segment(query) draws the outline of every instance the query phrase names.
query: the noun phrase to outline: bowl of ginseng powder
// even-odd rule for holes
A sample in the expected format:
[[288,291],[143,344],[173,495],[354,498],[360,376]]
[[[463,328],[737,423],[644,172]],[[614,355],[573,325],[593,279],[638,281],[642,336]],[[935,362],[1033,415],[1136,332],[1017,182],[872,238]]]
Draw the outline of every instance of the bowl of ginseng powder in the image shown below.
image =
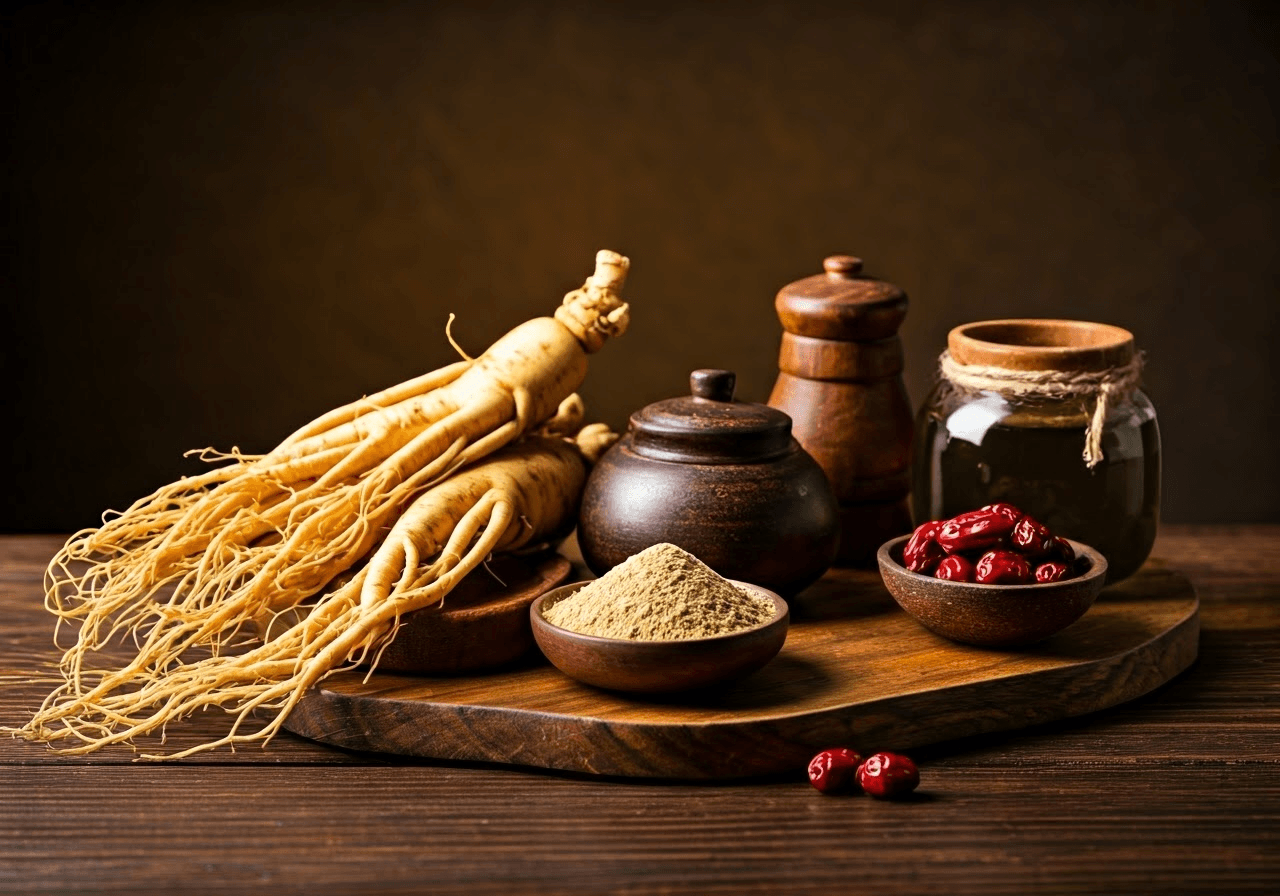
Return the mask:
[[765,666],[783,648],[790,619],[787,601],[771,591],[757,585],[721,578],[693,556],[670,544],[659,544],[636,554],[598,580],[576,582],[550,591],[531,605],[530,616],[535,642],[554,667],[575,680],[601,689],[635,693],[670,693],[722,685],[745,677]]

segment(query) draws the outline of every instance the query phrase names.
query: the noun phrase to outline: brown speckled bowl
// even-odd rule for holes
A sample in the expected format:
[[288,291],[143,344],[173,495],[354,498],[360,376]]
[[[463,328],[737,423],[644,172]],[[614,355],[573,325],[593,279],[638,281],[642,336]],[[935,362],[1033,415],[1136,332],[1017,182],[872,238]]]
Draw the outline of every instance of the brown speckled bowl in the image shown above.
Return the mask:
[[876,554],[883,581],[896,602],[922,625],[940,635],[956,642],[989,647],[1026,646],[1054,635],[1085,615],[1106,582],[1107,561],[1100,553],[1086,545],[1072,541],[1081,575],[1058,582],[1020,585],[990,585],[942,580],[907,570],[902,561],[902,551],[910,536],[903,536],[884,543]]
[[738,581],[732,583],[771,599],[776,609],[771,619],[752,628],[708,638],[653,641],[626,640],[587,635],[556,626],[544,619],[543,611],[588,584],[585,580],[552,590],[531,605],[530,616],[535,641],[551,663],[571,678],[604,689],[637,693],[668,693],[710,686],[743,677],[765,665],[781,650],[788,630],[789,610],[785,600],[765,588]]

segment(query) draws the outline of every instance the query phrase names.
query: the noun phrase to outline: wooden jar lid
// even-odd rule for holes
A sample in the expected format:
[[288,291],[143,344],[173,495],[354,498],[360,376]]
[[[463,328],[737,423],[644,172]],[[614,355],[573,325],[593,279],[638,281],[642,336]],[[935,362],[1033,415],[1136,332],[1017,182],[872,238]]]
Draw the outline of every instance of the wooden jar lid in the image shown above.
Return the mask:
[[907,296],[901,288],[862,273],[862,259],[847,255],[833,255],[824,259],[824,273],[801,279],[783,287],[777,294],[775,308],[784,329],[793,335],[832,340],[869,341],[895,336],[907,312]]
[[1049,319],[1005,319],[970,323],[952,329],[948,335],[948,347],[953,360],[961,364],[992,366],[1015,370],[1096,371],[1127,365],[1134,357],[1134,339],[1129,331],[1113,325],[1081,321]]

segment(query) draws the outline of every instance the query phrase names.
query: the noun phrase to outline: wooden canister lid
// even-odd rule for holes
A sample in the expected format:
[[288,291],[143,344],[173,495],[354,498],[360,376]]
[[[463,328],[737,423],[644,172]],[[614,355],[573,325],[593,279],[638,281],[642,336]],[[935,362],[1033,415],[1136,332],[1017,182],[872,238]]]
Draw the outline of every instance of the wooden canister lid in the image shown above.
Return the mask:
[[824,260],[824,273],[804,278],[784,286],[777,294],[775,308],[784,329],[793,335],[830,340],[869,341],[895,336],[907,312],[907,296],[901,288],[863,273],[863,260],[849,255],[832,255]]
[[1130,364],[1134,356],[1134,340],[1130,331],[1109,324],[1057,319],[1004,319],[970,323],[952,329],[948,335],[948,347],[953,360],[961,364],[999,367],[1012,370],[1099,371]]

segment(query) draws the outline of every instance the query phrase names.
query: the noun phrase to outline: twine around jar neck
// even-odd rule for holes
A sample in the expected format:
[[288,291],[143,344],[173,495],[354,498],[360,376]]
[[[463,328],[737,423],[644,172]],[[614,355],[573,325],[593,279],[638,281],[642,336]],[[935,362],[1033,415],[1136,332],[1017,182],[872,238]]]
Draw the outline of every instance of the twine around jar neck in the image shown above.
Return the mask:
[[1013,398],[1055,401],[1078,399],[1094,401],[1094,409],[1087,426],[1083,458],[1088,468],[1094,468],[1103,458],[1102,439],[1106,419],[1113,402],[1124,400],[1138,387],[1142,368],[1142,354],[1136,351],[1128,364],[1097,370],[1019,370],[995,366],[963,364],[954,360],[949,350],[943,350],[939,360],[939,369],[942,380],[967,391],[989,391]]

